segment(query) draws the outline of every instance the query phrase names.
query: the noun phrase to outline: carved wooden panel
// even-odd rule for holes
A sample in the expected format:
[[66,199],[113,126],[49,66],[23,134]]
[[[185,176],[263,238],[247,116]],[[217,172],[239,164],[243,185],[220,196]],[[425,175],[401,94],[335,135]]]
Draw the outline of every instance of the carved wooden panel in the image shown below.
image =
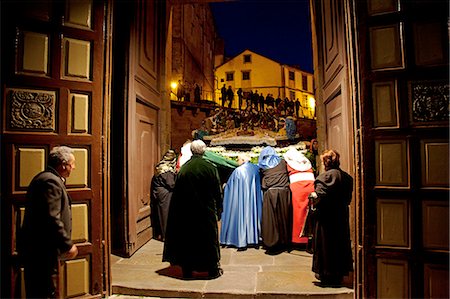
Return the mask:
[[370,39],[371,61],[371,68],[374,70],[383,70],[400,69],[405,67],[403,43],[403,24],[398,24],[370,28]]
[[344,57],[345,53],[343,48],[342,23],[342,18],[343,14],[340,10],[341,4],[339,0],[324,0],[326,1],[321,1],[323,34],[324,34],[322,41],[322,48],[324,72],[324,84],[325,86],[336,77],[337,73],[341,70],[344,64]]
[[[341,94],[339,94],[330,101],[325,104],[327,124],[327,147],[337,150],[344,158],[346,152],[348,151],[347,138],[348,131],[345,125],[343,114],[342,99],[343,101]],[[347,171],[349,170],[349,163],[348,159],[341,159],[341,168]]]
[[367,6],[369,15],[375,15],[389,13],[395,12],[400,10],[400,5],[399,0],[367,0]]
[[386,82],[377,82],[372,84],[372,92],[374,120],[374,127],[398,127],[399,123],[398,116],[397,84],[396,81],[388,81]]
[[376,186],[388,186],[409,187],[409,157],[407,149],[407,142],[404,140],[379,140],[375,142],[375,152],[376,182]]
[[424,298],[436,299],[441,298],[449,298],[449,268],[441,265],[429,264],[424,264]]
[[441,65],[448,62],[448,45],[444,41],[448,40],[447,30],[441,23],[435,22],[437,23],[417,23],[413,25],[414,34],[415,64],[421,66],[428,66]]
[[12,130],[43,131],[55,131],[56,119],[55,113],[57,97],[55,91],[24,89],[6,89],[6,93],[8,94],[7,125],[8,129]]
[[150,188],[149,188],[154,171],[154,166],[158,161],[155,160],[156,153],[158,152],[157,135],[157,111],[140,102],[137,102],[136,126],[137,144],[135,144],[135,158],[133,162],[136,176],[133,186],[135,193],[133,206],[136,214],[132,215],[136,225],[137,240],[135,244],[138,249],[142,245],[151,237],[150,224]]
[[449,82],[425,81],[409,82],[410,123],[417,126],[435,124],[448,126],[450,101],[449,100]]
[[449,206],[448,201],[442,201],[424,200],[422,203],[422,231],[423,245],[426,249],[433,250],[449,250]]
[[155,1],[148,1],[140,0],[139,3],[140,8],[137,12],[137,42],[135,46],[137,52],[136,63],[137,67],[136,74],[136,80],[147,88],[153,91],[158,91],[157,81],[158,49],[159,44],[157,40],[158,35],[157,16],[155,12]]
[[403,260],[396,260],[381,258],[377,260],[377,298],[409,298],[410,291],[409,288],[410,283],[409,282],[410,278],[409,267],[408,262]]
[[447,187],[448,189],[450,179],[449,174],[449,145],[448,141],[438,140],[422,140],[421,143],[422,184],[423,187]]

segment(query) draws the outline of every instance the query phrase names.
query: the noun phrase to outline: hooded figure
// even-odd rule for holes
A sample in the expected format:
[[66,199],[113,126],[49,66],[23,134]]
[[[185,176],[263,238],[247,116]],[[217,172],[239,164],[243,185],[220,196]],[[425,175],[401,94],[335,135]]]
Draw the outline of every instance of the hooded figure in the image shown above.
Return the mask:
[[292,214],[293,218],[292,235],[292,242],[299,244],[307,244],[308,240],[308,237],[301,237],[301,235],[305,222],[308,210],[308,195],[314,191],[314,176],[310,161],[299,151],[294,148],[290,148],[283,156],[287,164],[287,168],[289,175],[291,194],[292,192]]
[[153,230],[153,238],[164,240],[167,222],[168,212],[173,190],[175,186],[177,155],[173,150],[168,150],[165,154],[160,162],[156,166],[154,175],[151,182],[151,219]]
[[242,164],[234,170],[229,178],[224,191],[224,197],[220,241],[221,245],[232,245],[242,249],[246,247],[250,244],[258,246],[260,235],[260,223],[262,208],[262,194],[259,170],[259,167],[250,162],[250,156],[247,154],[240,154],[237,161]]
[[289,177],[285,160],[280,158],[272,147],[268,146],[262,150],[258,161],[258,165],[261,169],[261,174],[262,178],[261,185],[263,192],[263,208],[261,224],[261,231],[262,241],[269,253],[277,253],[286,249],[291,243],[292,218],[291,205],[291,192],[289,188]]

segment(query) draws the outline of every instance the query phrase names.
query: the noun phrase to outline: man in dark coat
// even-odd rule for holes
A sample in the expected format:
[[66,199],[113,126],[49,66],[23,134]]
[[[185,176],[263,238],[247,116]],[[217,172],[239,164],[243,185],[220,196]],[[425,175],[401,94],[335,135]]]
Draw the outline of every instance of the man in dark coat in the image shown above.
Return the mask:
[[222,195],[219,177],[216,167],[202,157],[207,146],[200,140],[196,140],[191,143],[192,158],[179,169],[170,206],[163,256],[163,261],[167,261],[174,265],[181,266],[184,278],[192,278],[192,271],[208,272],[210,278],[218,278],[222,273],[220,266],[220,247],[218,237],[218,227],[217,222],[222,212]]
[[334,150],[327,150],[320,156],[325,168],[325,172],[320,174],[315,181],[315,191],[312,195],[314,206],[316,209],[316,220],[314,232],[314,250],[312,270],[323,285],[337,285],[341,284],[343,277],[349,274],[353,269],[353,263],[351,247],[349,224],[349,211],[348,207],[352,199],[353,185],[353,178],[348,174],[339,168],[340,165],[338,152]]
[[71,241],[71,201],[65,187],[65,182],[75,167],[75,159],[72,148],[64,146],[53,148],[49,155],[47,169],[34,177],[28,188],[23,225],[18,236],[18,250],[25,269],[26,298],[57,298],[56,280],[58,269],[58,259],[62,254],[67,258],[74,258],[78,252],[77,248]]

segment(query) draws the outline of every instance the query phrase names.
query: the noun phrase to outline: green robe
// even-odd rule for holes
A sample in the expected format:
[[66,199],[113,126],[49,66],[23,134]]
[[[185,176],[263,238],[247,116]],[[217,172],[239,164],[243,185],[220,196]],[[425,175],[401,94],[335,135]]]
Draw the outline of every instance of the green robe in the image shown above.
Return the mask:
[[219,266],[220,256],[220,247],[218,239],[218,227],[217,223],[222,211],[222,192],[218,172],[215,166],[198,155],[194,155],[191,159],[182,166],[177,176],[176,182],[170,205],[163,256],[163,261],[167,261],[174,265],[178,265],[182,267],[187,267],[197,271],[207,271],[215,268]]

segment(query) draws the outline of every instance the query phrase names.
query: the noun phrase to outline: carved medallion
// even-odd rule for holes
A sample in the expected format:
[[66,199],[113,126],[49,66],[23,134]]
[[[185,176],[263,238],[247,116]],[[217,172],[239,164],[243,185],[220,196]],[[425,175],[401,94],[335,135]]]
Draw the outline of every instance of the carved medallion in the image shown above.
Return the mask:
[[9,129],[25,129],[38,130],[53,131],[55,127],[54,113],[55,107],[56,96],[55,92],[15,89],[11,89],[9,92],[9,100],[10,114]]
[[449,118],[449,83],[425,82],[413,82],[411,85],[411,112],[412,122],[416,123],[429,122],[448,122]]

